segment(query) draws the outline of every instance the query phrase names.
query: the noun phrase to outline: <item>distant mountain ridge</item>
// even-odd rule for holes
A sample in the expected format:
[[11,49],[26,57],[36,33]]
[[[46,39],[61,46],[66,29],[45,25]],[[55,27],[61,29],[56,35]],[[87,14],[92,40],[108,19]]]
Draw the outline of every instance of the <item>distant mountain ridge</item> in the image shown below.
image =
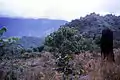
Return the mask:
[[11,36],[19,36],[17,37],[27,36],[42,37],[47,35],[52,32],[56,30],[61,26],[59,25],[63,25],[68,22],[64,20],[61,20],[50,19],[44,18],[37,19],[27,18],[16,18],[4,17],[0,17],[0,28],[4,26],[7,27],[8,30],[4,35],[8,37]]

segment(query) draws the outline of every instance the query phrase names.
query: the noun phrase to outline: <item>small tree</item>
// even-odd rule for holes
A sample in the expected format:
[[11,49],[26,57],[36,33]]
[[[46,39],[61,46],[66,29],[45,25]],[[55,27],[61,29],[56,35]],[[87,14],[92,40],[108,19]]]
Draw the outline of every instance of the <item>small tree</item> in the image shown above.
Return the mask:
[[73,28],[66,27],[62,27],[58,29],[58,31],[52,33],[48,36],[45,38],[45,48],[47,46],[48,47],[52,47],[48,49],[51,49],[48,51],[53,52],[55,52],[64,53],[62,52],[66,53],[70,53],[74,51],[72,50],[71,50],[74,45],[75,42],[73,42],[77,40],[75,39],[77,39],[75,35],[77,35],[77,30]]
[[77,52],[78,53],[85,51],[91,50],[92,51],[98,46],[95,44],[95,40],[94,40],[91,38],[84,37],[83,35],[79,34],[79,31],[72,27],[71,28],[69,27],[60,27],[58,30],[58,31],[52,33],[45,38],[45,50],[49,51],[54,53],[54,57],[55,56],[57,60],[56,60],[57,62],[56,63],[58,67],[58,70],[61,70],[65,75],[72,74],[73,74],[73,69],[71,64],[69,64],[69,63],[72,58],[72,54]]
[[[76,52],[80,52],[82,50],[87,48],[83,45],[87,43],[87,41],[85,38],[83,38],[83,36],[79,34],[79,32],[74,28],[66,27],[62,27],[58,29],[58,31],[52,33],[48,36],[45,39],[45,50],[49,51],[54,53],[54,55],[56,58],[57,71],[59,71],[63,73],[64,73],[64,78],[70,74],[73,74],[73,71],[72,64],[70,64],[70,60],[74,59],[72,58],[72,54]],[[85,40],[86,40],[86,42],[84,42]]]
[[[8,52],[7,51],[10,51],[11,55],[12,58],[11,58],[11,66],[10,66],[11,68],[10,68],[11,69],[6,77],[7,80],[9,79],[9,80],[16,80],[17,78],[15,77],[15,74],[13,70],[13,61],[12,60],[13,59],[13,55],[16,52],[16,49],[18,48],[18,46],[14,46],[13,44],[16,43],[17,40],[18,40],[18,38],[15,38],[15,37],[5,38],[3,37],[4,32],[6,32],[8,30],[4,27],[0,29],[0,58],[2,60],[4,59],[2,57],[6,54],[6,55],[8,55]],[[9,75],[10,75],[10,76]],[[9,76],[9,77],[8,76]]]

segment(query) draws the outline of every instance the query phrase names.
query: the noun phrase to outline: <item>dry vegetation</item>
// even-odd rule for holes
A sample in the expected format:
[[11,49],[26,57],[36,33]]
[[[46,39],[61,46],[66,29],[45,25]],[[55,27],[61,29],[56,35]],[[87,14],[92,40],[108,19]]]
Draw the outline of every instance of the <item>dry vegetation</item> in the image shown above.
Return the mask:
[[[48,52],[46,52],[41,55],[42,56],[36,57],[35,57],[27,59],[17,59],[13,60],[13,66],[11,66],[11,60],[6,60],[1,62],[0,65],[0,80],[33,80],[63,80],[62,78],[62,74],[59,73],[55,71],[55,60],[53,56]],[[120,49],[116,49],[114,50],[115,58],[116,63],[105,62],[107,61],[101,61],[100,54],[101,53],[97,53],[93,52],[93,53],[88,52],[82,53],[78,55],[72,55],[74,56],[74,60],[70,61],[73,63],[73,67],[77,70],[73,71],[75,72],[75,77],[74,75],[73,80],[120,80]],[[10,72],[11,70],[14,71],[14,76],[13,74],[12,76]],[[10,79],[11,76],[14,78]],[[82,68],[83,66],[83,70]]]

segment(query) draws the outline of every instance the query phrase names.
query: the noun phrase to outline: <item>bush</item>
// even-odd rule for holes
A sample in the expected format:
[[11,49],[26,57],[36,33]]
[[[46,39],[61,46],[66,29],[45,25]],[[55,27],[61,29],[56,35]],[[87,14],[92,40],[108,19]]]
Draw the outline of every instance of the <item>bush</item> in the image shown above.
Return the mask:
[[42,46],[34,48],[33,47],[33,52],[42,52],[44,49],[44,45],[42,45]]
[[[15,57],[12,55],[16,54],[19,55],[16,53],[21,53],[19,52],[20,46],[17,44],[15,44],[18,39],[19,41],[19,39],[14,37],[6,38],[3,37],[4,32],[5,32],[8,30],[4,27],[0,29],[0,59],[4,58],[8,58],[13,57],[11,58]],[[7,53],[7,54],[6,55],[6,53]]]
[[70,53],[81,52],[91,50],[91,51],[97,49],[98,47],[95,42],[96,40],[91,39],[93,38],[88,38],[81,35],[79,33],[75,28],[63,27],[62,27],[58,29],[59,30],[55,32],[50,34],[50,35],[45,38],[45,50],[52,52],[65,53],[65,54],[69,53],[72,54]]
[[79,33],[76,29],[71,27],[72,28],[68,27],[62,27],[58,29],[58,31],[52,33],[45,38],[45,48],[44,48],[46,51],[53,52],[55,57],[56,57],[56,61],[57,71],[59,71],[63,73],[65,79],[65,76],[67,76],[71,74],[73,75],[73,69],[74,71],[73,65],[70,64],[70,60],[73,58],[70,57],[72,54],[77,52],[78,53],[86,51],[90,51],[88,50],[92,51],[96,49],[97,49],[98,46],[95,44],[95,40],[91,39],[93,38],[88,38],[81,35]]

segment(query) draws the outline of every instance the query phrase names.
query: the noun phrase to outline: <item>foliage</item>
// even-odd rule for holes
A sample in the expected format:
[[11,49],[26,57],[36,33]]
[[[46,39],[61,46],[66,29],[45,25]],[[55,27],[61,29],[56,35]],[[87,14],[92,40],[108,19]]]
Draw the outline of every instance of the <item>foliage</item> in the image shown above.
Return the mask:
[[4,27],[0,29],[0,38],[4,33],[5,31],[6,33],[7,29]]
[[[40,46],[42,43],[43,39],[41,39],[33,37],[25,37],[25,36],[21,38],[20,39],[15,37],[11,37],[7,38],[3,37],[4,32],[8,31],[7,30],[4,26],[1,30],[0,28],[0,35],[1,33],[0,40],[0,58],[3,59],[17,58],[21,58],[23,53],[28,52],[29,53],[34,52],[32,51],[36,49],[37,51],[35,52],[41,52],[43,50],[44,46]],[[32,45],[33,47],[37,47],[35,48],[28,48]]]
[[52,47],[52,49],[48,51],[55,52],[53,51],[61,53],[63,52],[66,53],[70,53],[73,51],[69,49],[73,48],[72,47],[72,43],[73,45],[72,41],[76,41],[74,40],[75,38],[74,37],[77,32],[75,29],[73,29],[66,27],[62,28],[62,27],[58,29],[59,30],[55,32],[50,34],[50,35],[45,38],[45,45],[49,47]]
[[[12,58],[13,54],[18,52],[21,47],[19,46],[21,45],[13,45],[15,44],[18,39],[19,41],[19,39],[14,37],[6,38],[3,37],[4,32],[5,32],[8,30],[4,27],[0,29],[0,56],[1,60],[4,55],[5,58],[10,57],[10,54]],[[17,50],[17,51],[16,52],[16,50]]]
[[33,47],[33,52],[42,52],[44,48],[44,45],[42,45],[42,46],[34,48]]
[[73,28],[66,27],[62,27],[58,29],[59,30],[55,32],[50,34],[50,35],[45,38],[45,49],[52,52],[63,53],[67,54],[68,53],[72,53],[85,51],[92,50],[98,47],[95,43],[95,41],[98,39],[94,40],[91,38],[87,38],[79,34],[77,30]]
[[8,71],[5,77],[5,80],[17,80],[17,74],[16,76],[15,71],[9,70],[11,71]]
[[84,17],[80,17],[80,19],[76,19],[71,21],[71,22],[65,24],[64,26],[71,27],[73,27],[77,29],[80,33],[81,34],[86,37],[89,38],[94,38],[94,37],[98,38],[98,41],[100,36],[102,32],[102,30],[106,27],[108,27],[113,30],[114,38],[114,43],[115,41],[114,48],[119,48],[119,44],[118,46],[120,39],[120,35],[119,37],[120,31],[120,16],[116,16],[111,14],[108,14],[104,16],[100,16],[99,14],[92,13],[88,15],[87,15]]
[[98,47],[95,43],[96,40],[94,40],[91,38],[84,37],[84,36],[79,34],[78,30],[74,29],[76,28],[70,27],[72,28],[68,27],[62,27],[58,29],[59,30],[55,32],[50,34],[50,35],[45,38],[45,50],[49,51],[54,53],[54,55],[56,58],[57,71],[59,71],[63,73],[64,73],[64,79],[65,78],[66,78],[65,76],[67,76],[71,74],[71,75],[75,74],[73,73],[74,67],[73,69],[73,64],[70,64],[70,60],[74,59],[72,58],[72,54],[77,52],[78,53],[90,50],[91,51],[97,48]]

